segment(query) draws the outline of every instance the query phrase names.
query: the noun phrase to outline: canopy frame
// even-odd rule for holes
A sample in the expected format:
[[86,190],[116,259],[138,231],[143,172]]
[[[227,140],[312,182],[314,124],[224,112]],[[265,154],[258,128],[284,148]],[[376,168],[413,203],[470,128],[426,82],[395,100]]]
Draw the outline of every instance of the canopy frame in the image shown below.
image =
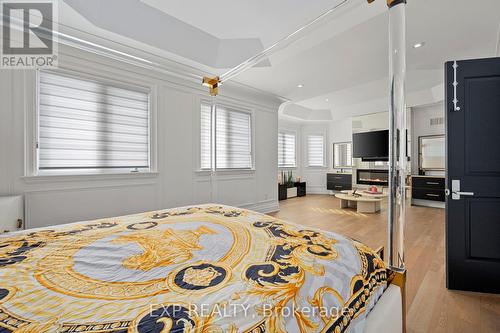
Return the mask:
[[[405,240],[406,210],[406,175],[407,159],[406,142],[407,124],[405,83],[406,79],[406,4],[407,0],[387,0],[389,15],[389,124],[389,190],[387,230],[388,228],[387,260],[389,275],[389,283],[399,286],[402,294],[403,324],[403,332],[406,332],[406,282],[405,249],[404,244]],[[221,84],[235,77],[273,54],[303,37],[322,23],[335,11],[351,0],[341,0],[343,1],[293,33],[282,39],[260,53],[248,59],[220,76],[210,77],[203,77],[202,82],[204,86],[208,87],[211,96],[217,96]],[[385,249],[381,248],[377,251],[382,257]],[[367,0],[368,3],[372,3],[376,0]]]

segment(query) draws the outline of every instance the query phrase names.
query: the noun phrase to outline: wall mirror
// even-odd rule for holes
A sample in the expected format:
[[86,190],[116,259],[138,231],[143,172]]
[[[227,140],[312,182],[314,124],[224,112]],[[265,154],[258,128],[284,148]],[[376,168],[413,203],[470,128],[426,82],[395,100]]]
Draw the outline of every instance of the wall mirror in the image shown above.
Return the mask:
[[335,143],[333,144],[334,160],[334,168],[351,168],[352,166],[352,143],[350,142],[343,142],[341,143]]
[[445,169],[446,154],[445,151],[445,135],[436,135],[434,136],[423,136],[419,137],[419,169],[422,171],[444,171]]

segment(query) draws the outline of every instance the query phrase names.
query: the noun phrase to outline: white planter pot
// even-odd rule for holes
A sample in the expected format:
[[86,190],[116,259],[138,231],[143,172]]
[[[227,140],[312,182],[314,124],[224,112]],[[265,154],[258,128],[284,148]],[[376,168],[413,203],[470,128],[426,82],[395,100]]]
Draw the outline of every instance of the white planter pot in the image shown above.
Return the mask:
[[291,188],[287,188],[287,198],[290,198],[297,197],[297,188],[295,187]]

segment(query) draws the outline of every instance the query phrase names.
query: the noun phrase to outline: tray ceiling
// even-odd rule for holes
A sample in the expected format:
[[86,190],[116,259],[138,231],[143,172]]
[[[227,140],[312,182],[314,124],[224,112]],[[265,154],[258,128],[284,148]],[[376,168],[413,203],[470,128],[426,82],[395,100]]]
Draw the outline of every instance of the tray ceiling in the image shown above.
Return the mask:
[[[292,0],[222,0],[215,2],[196,0],[64,0],[62,17],[65,23],[106,38],[119,40],[152,53],[169,56],[214,74],[220,74],[277,41],[340,2],[340,0],[318,0],[314,1]],[[388,17],[385,1],[379,0],[369,6],[365,0],[351,0],[333,19],[299,41],[237,77],[235,81],[275,94],[299,106],[293,109],[295,115],[301,108],[308,119],[318,119],[310,115],[315,111],[327,120],[353,115],[386,110],[388,59]],[[426,104],[442,100],[443,67],[446,60],[497,56],[500,16],[500,0],[481,0],[481,5],[469,0],[409,0],[407,5],[408,41],[408,105]],[[411,47],[418,42],[425,42],[425,46],[417,49]]]

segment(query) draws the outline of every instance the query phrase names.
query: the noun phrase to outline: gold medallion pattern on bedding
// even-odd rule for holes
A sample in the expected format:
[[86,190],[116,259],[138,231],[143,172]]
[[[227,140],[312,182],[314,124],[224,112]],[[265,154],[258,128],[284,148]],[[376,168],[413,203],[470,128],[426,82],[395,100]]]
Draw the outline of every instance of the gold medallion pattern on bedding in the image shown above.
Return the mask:
[[350,327],[359,332],[368,312],[387,285],[387,273],[383,262],[374,251],[360,243],[337,234],[290,224],[259,213],[227,206],[201,205],[13,233],[0,237],[0,332],[30,333],[89,332],[138,333],[281,332],[344,332]]

